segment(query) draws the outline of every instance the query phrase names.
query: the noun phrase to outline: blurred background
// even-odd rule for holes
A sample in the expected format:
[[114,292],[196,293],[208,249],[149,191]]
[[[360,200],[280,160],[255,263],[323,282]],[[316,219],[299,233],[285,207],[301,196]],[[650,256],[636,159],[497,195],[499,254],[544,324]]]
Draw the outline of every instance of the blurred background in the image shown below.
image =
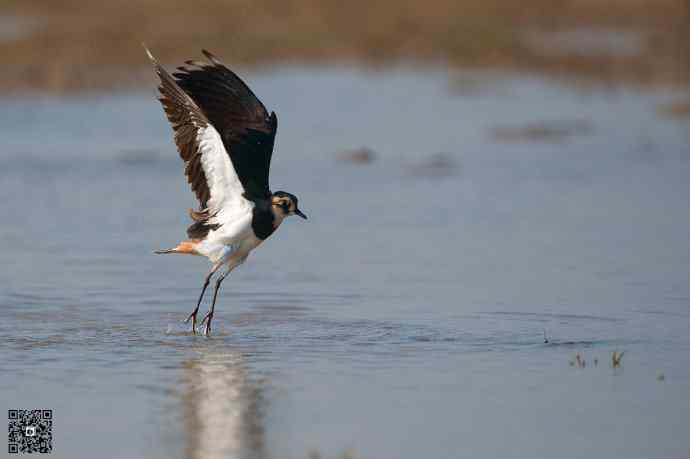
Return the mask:
[[[690,0],[494,0],[358,1],[30,1],[0,0],[0,260],[0,341],[3,347],[0,394],[4,409],[54,409],[54,457],[245,458],[505,458],[659,457],[685,459],[690,448],[690,241]],[[198,257],[153,256],[153,249],[172,246],[185,237],[188,207],[196,207],[157,97],[156,78],[141,46],[144,42],[169,70],[209,49],[240,74],[279,121],[270,186],[297,194],[309,222],[289,220],[223,283],[210,339],[193,335],[182,321],[193,307],[209,264]]]
[[0,47],[5,63],[1,84],[8,89],[32,88],[55,91],[132,86],[146,81],[141,71],[147,67],[139,49],[142,41],[156,51],[164,61],[177,62],[197,53],[201,43],[237,66],[270,66],[280,64],[323,64],[346,63],[379,67],[399,63],[544,71],[560,75],[650,83],[686,83],[690,74],[690,42],[688,28],[690,9],[689,0],[558,0],[528,0],[519,3],[496,0],[442,0],[386,2],[351,1],[269,0],[254,1],[204,0],[195,3],[159,0],[127,1],[100,1],[58,0],[47,2],[3,0],[0,6],[2,32]]

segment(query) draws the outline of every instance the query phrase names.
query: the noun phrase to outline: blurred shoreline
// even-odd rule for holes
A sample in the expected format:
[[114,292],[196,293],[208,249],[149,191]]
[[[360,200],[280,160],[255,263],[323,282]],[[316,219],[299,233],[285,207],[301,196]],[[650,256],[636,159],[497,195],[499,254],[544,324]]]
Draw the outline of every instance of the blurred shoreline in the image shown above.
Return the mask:
[[538,72],[561,77],[649,85],[688,85],[690,74],[690,0],[613,0],[605,3],[593,0],[504,2],[500,0],[428,0],[424,2],[347,2],[306,0],[245,2],[212,0],[179,3],[160,0],[145,0],[140,2],[55,0],[50,2],[0,1],[0,53],[5,64],[0,77],[0,92],[34,90],[58,93],[86,90],[138,87],[150,83],[151,74],[140,44],[146,43],[163,62],[169,64],[200,57],[199,48],[207,48],[233,66],[260,67],[277,65],[350,63],[375,68],[401,63],[425,65],[440,63],[449,67]]

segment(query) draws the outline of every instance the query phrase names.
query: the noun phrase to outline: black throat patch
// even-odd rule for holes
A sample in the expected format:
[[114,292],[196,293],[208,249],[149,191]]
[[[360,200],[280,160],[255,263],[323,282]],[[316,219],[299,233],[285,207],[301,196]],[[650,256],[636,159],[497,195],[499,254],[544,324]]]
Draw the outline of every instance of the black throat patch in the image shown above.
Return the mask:
[[254,200],[255,206],[253,210],[252,227],[255,234],[259,239],[264,240],[268,238],[274,231],[274,215],[271,209],[271,201],[263,199]]

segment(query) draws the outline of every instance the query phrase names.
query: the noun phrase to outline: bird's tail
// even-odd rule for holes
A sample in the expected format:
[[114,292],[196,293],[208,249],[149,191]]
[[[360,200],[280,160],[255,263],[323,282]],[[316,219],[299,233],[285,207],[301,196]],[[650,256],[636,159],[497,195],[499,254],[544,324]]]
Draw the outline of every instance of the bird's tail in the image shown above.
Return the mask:
[[163,249],[155,250],[154,253],[157,254],[161,254],[176,253],[176,248],[171,248],[167,249]]
[[157,254],[168,254],[173,253],[182,254],[201,255],[196,251],[195,247],[198,241],[192,240],[188,240],[179,243],[176,247],[172,248],[155,250],[154,253]]

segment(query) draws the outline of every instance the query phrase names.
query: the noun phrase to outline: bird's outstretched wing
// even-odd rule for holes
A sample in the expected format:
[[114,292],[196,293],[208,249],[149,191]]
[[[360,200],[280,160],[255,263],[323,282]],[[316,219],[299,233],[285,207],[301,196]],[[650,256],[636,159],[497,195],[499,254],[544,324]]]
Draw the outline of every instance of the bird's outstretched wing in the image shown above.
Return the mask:
[[192,99],[177,83],[173,77],[158,63],[147,48],[147,53],[153,64],[161,82],[158,88],[161,95],[159,99],[175,133],[174,138],[181,157],[185,163],[185,173],[189,182],[201,205],[200,212],[192,212],[192,218],[206,225],[221,224],[252,209],[253,204],[244,197],[245,190],[228,155],[218,132],[207,116]]
[[269,176],[270,164],[277,127],[277,118],[274,112],[268,113],[265,107],[241,79],[208,51],[202,50],[209,62],[188,61],[173,74],[178,85],[188,94],[219,133],[226,150],[229,154],[235,169],[249,199],[264,199],[270,197]]

